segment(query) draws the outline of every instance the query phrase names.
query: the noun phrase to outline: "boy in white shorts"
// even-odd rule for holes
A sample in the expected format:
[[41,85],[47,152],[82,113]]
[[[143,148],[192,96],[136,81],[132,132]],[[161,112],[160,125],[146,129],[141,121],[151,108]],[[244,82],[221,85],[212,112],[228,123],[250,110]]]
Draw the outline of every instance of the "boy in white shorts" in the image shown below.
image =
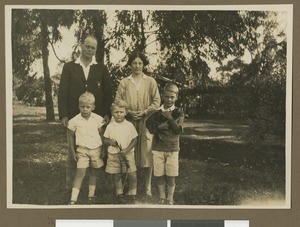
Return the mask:
[[[154,135],[152,147],[153,156],[154,174],[157,179],[160,199],[159,200],[159,204],[165,204],[172,205],[174,204],[175,178],[178,174],[179,165],[178,161],[179,147],[179,137],[182,132],[182,126],[184,118],[183,110],[175,106],[175,101],[177,100],[179,91],[177,86],[172,83],[168,83],[164,88],[164,92],[162,98],[164,104],[147,119],[146,125],[150,133]],[[167,196],[165,195],[167,190]]]
[[90,204],[94,201],[94,197],[96,185],[98,169],[104,165],[102,158],[102,140],[100,135],[102,135],[103,117],[91,112],[95,109],[95,99],[92,93],[86,92],[79,97],[79,107],[80,113],[70,120],[68,124],[68,130],[67,134],[69,149],[69,151],[72,155],[75,161],[77,161],[77,169],[73,185],[71,198],[70,203],[71,205],[76,204],[81,185],[86,173],[87,168],[91,166],[89,173],[89,187],[88,200]]
[[127,113],[127,103],[122,100],[118,100],[112,104],[111,111],[113,118],[107,127],[104,133],[104,144],[108,145],[108,156],[106,168],[106,172],[112,175],[116,196],[116,203],[126,203],[123,193],[123,186],[122,177],[122,173],[128,174],[129,190],[126,195],[130,203],[135,203],[135,197],[137,193],[137,176],[136,172],[137,170],[135,162],[134,149],[137,142],[137,137],[138,135],[136,130],[132,123],[126,120],[125,117]]

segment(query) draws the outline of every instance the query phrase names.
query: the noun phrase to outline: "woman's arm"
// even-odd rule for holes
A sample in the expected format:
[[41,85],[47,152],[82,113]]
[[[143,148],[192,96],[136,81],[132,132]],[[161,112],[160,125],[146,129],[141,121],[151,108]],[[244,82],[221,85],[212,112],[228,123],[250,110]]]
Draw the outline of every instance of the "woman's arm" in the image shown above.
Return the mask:
[[150,77],[148,78],[151,78],[150,84],[150,88],[151,102],[149,106],[143,111],[143,115],[145,116],[149,116],[153,111],[159,108],[161,101],[161,100],[158,88],[157,83],[154,78]]

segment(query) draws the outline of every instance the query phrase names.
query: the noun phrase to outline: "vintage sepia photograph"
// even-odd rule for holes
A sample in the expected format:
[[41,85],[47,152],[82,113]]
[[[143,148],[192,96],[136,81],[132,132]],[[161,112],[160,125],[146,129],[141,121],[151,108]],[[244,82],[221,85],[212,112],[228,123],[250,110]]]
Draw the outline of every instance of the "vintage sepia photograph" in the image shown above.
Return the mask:
[[250,209],[291,209],[292,56],[293,5],[170,6],[166,5],[90,5],[86,6],[70,5],[51,6],[31,5],[26,6],[5,5],[5,30],[7,149],[7,208],[144,208],[197,209],[207,208]]

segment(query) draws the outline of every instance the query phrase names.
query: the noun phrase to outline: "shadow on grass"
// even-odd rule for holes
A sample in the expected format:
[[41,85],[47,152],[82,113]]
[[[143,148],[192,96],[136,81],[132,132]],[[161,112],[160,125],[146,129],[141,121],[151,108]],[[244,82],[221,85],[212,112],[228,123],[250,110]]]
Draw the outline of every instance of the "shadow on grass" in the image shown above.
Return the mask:
[[[199,122],[194,123],[188,122],[183,136],[180,142],[181,149],[180,154],[180,173],[176,180],[176,189],[174,197],[176,204],[183,205],[240,205],[244,200],[253,199],[265,199],[282,198],[285,194],[285,149],[283,145],[266,144],[254,145],[246,144],[240,141],[236,142],[217,138],[233,136],[231,131],[235,127],[245,127],[241,124],[204,123]],[[65,190],[65,161],[67,152],[66,129],[57,122],[46,122],[43,115],[39,113],[33,114],[18,114],[14,115],[13,138],[13,204],[62,205],[69,203],[70,195]],[[98,178],[96,193],[97,197],[96,204],[114,204],[113,186],[109,175],[102,172]],[[142,171],[138,170],[138,200],[143,203],[157,203],[158,193],[156,185],[156,180],[154,177],[152,185],[154,197],[149,201],[144,201],[142,194]],[[87,181],[86,178],[79,196],[79,204],[87,204]]]
[[[65,188],[65,163],[64,161],[53,163],[55,164],[28,162],[20,161],[14,163],[13,172],[13,203],[18,204],[54,205],[66,205],[70,200],[70,193]],[[97,203],[102,204],[110,204],[113,198],[113,188],[109,178],[103,171],[99,171],[96,193],[97,197]],[[88,180],[86,176],[84,180],[81,193],[79,194],[78,203],[81,204],[86,204],[88,191]]]
[[[227,167],[214,163],[205,163],[197,161],[180,159],[180,175],[177,179],[174,198],[177,205],[239,205],[245,200],[262,198],[271,200],[275,198],[275,192],[283,198],[285,193],[285,185],[284,181],[280,175],[271,171],[266,171],[262,173],[258,171],[227,166]],[[70,199],[70,194],[65,189],[65,165],[64,161],[51,164],[47,163],[39,163],[20,161],[14,163],[13,174],[13,204],[20,204],[51,205],[67,205]],[[102,171],[99,172],[96,190],[96,204],[114,204],[114,190],[110,176]],[[145,201],[142,194],[142,182],[138,181],[138,194],[137,199],[139,203],[150,204],[156,204],[158,200],[158,191],[155,177],[152,183],[153,195],[153,199]],[[78,204],[87,204],[88,185],[88,180],[86,176],[78,200]],[[141,171],[138,171],[138,180],[142,176]]]
[[195,140],[185,138],[187,139],[181,140],[181,146],[180,157],[191,160],[199,160],[208,163],[218,163],[225,166],[229,165],[237,167],[252,169],[263,171],[267,169],[284,174],[285,170],[285,147],[280,145],[262,145],[258,146],[251,144],[238,143],[228,142],[221,140]]

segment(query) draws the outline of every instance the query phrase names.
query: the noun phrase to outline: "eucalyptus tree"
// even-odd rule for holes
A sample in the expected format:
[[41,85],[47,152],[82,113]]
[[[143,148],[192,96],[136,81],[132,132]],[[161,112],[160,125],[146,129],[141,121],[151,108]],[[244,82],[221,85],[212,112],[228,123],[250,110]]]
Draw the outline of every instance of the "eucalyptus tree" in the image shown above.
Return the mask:
[[[286,108],[285,104],[286,96],[287,55],[287,35],[285,29],[278,30],[279,25],[276,19],[278,12],[242,12],[242,13],[248,33],[248,43],[244,44],[250,58],[247,63],[241,60],[236,58],[219,68],[219,71],[224,75],[229,75],[227,84],[228,90],[235,94],[240,99],[235,104],[243,107],[245,113],[243,117],[248,119],[251,127],[247,136],[253,139],[260,139],[264,138],[269,134],[280,134],[284,137],[285,129],[285,120]],[[253,26],[254,21],[259,26]],[[260,15],[264,13],[264,17]]]
[[[49,61],[49,46],[62,39],[62,36],[59,28],[63,26],[69,28],[74,22],[74,11],[72,10],[32,9],[14,9],[13,16],[13,41],[13,56],[18,56],[17,58],[24,65],[21,67],[29,69],[33,61],[40,57],[42,58],[44,81],[44,85],[46,112],[46,120],[52,121],[55,119],[52,94],[52,83],[50,73],[48,59]],[[19,66],[16,62],[14,65],[13,63],[14,70],[18,70]],[[29,47],[35,47],[32,49]]]

